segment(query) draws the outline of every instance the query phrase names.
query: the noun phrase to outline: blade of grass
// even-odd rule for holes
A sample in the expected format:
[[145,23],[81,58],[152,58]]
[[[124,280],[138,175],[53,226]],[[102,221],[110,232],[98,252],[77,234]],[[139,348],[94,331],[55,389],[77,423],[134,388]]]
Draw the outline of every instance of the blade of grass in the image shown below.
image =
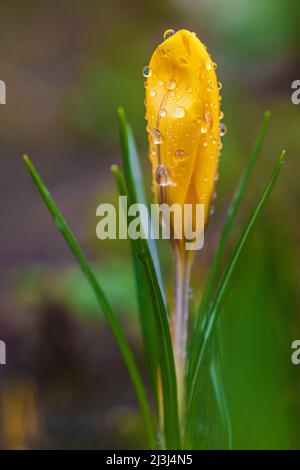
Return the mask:
[[[151,310],[151,305],[146,287],[147,283],[141,263],[137,255],[134,245],[134,241],[130,239],[134,270],[137,296],[139,311],[139,316],[141,325],[141,329],[144,345],[145,356],[148,368],[151,388],[159,423],[159,417],[158,388],[157,378],[159,365],[158,356],[158,347],[155,332],[155,327]],[[117,165],[112,165],[111,170],[114,176],[118,190],[120,196],[127,196],[127,189],[123,177],[119,168]]]
[[211,360],[209,369],[211,381],[215,395],[218,407],[226,435],[226,439],[227,449],[232,450],[232,429],[230,415],[226,398],[225,387],[225,382],[223,366],[222,359],[222,340],[220,324],[218,324],[216,330],[216,336],[215,340],[213,347],[214,348]]
[[135,359],[118,321],[85,255],[81,249],[49,192],[29,158],[26,154],[23,158],[30,175],[58,228],[68,245],[75,258],[78,262],[102,309],[114,335],[130,375],[144,418],[151,448],[156,448],[155,430],[153,420],[144,385],[137,366]]
[[[122,151],[122,160],[124,168],[124,174],[129,198],[133,203],[141,203],[148,206],[144,188],[143,178],[135,142],[131,128],[127,121],[124,109],[120,107],[117,111],[118,115],[119,129],[120,140]],[[160,288],[165,303],[166,303],[165,294],[159,259],[156,247],[155,240],[149,238],[148,243]]]
[[[174,361],[173,350],[170,333],[168,319],[169,315],[166,305],[165,298],[155,260],[151,243],[149,239],[137,239],[134,244],[137,255],[143,267],[147,284],[148,292],[152,305],[152,311],[154,318],[156,340],[158,345],[159,361],[162,383],[163,406],[164,434],[166,446],[171,449],[180,449],[180,434],[178,412],[177,387]],[[138,202],[137,197],[136,188],[137,182],[133,176],[139,164],[136,155],[135,147],[132,147],[132,134],[126,120],[124,111],[121,107],[118,111],[122,156],[125,173],[125,180],[130,204]]]
[[[170,336],[167,313],[165,309],[165,305],[161,296],[160,290],[147,241],[143,239],[136,239],[132,244],[135,254],[142,266],[147,286],[147,292],[152,304],[151,314],[153,315],[153,323],[155,327],[155,338],[159,346],[158,350],[159,364],[161,372],[163,395],[163,411],[164,429],[163,429],[166,447],[172,449],[180,449],[180,438],[178,414],[177,394],[177,390],[175,370],[172,345]],[[126,186],[120,171],[114,168],[115,177],[122,194],[124,194]]]
[[[262,147],[264,141],[270,118],[270,112],[266,111],[263,116],[261,124],[245,170],[237,187],[230,205],[221,235],[217,250],[207,277],[201,301],[196,318],[194,330],[199,331],[203,316],[208,307],[209,299],[212,297],[224,251],[241,202],[248,184],[255,163]],[[220,344],[222,332],[219,324],[217,330],[218,333],[216,339],[217,344],[214,345],[214,352],[212,355],[212,362],[210,365],[210,370],[212,383],[216,396],[218,405],[227,436],[228,448],[232,446],[231,426],[229,413],[224,392],[224,386],[222,372],[222,358],[218,355],[218,362],[219,366],[218,368],[213,354],[218,354],[218,349]],[[195,359],[197,356],[197,349],[200,343],[196,341],[191,341],[190,350],[190,357],[188,375],[188,382],[192,378],[195,365]],[[195,340],[197,335],[194,335]]]
[[[198,331],[204,313],[208,307],[209,300],[212,296],[224,252],[232,226],[233,226],[238,210],[248,184],[255,163],[257,159],[263,144],[271,115],[269,111],[265,111],[260,127],[245,170],[239,182],[230,205],[220,237],[219,244],[208,274],[203,293],[200,305],[195,322],[194,330]],[[192,359],[198,355],[193,353],[193,347],[196,347],[194,341],[191,345],[191,349],[189,368],[189,375],[193,375],[193,371],[194,363]]]
[[285,151],[283,151],[280,156],[266,185],[257,203],[249,220],[246,224],[238,241],[230,259],[227,265],[215,295],[208,311],[203,320],[201,329],[198,336],[200,347],[200,352],[197,358],[196,365],[191,384],[189,397],[186,430],[186,444],[190,446],[192,434],[192,426],[194,418],[194,410],[197,397],[198,386],[201,379],[201,371],[209,349],[215,328],[221,302],[225,295],[235,267],[239,259],[243,248],[255,223],[271,193],[280,171],[285,155]]

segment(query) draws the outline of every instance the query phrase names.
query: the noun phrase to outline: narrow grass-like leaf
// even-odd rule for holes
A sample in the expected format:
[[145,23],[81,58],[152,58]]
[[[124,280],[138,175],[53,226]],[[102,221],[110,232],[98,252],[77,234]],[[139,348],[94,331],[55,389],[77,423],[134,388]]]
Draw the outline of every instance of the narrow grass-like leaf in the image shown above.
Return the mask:
[[204,318],[202,323],[201,330],[198,336],[198,340],[200,345],[200,351],[196,362],[196,366],[193,375],[190,388],[190,393],[188,401],[188,407],[186,429],[186,440],[188,447],[192,442],[192,431],[193,423],[195,418],[194,413],[197,396],[198,386],[201,380],[201,371],[207,357],[208,350],[212,340],[219,311],[221,302],[225,295],[235,267],[239,259],[243,248],[255,223],[272,191],[274,185],[279,174],[280,170],[285,154],[284,150],[280,156],[266,185],[261,195],[249,220],[246,224],[232,254],[232,255],[225,269],[216,293]]
[[[145,356],[148,368],[153,398],[159,421],[158,385],[157,381],[158,377],[159,362],[158,357],[158,347],[153,316],[151,310],[152,306],[149,300],[147,285],[145,274],[140,261],[137,255],[134,245],[134,241],[130,239],[132,253],[138,304],[142,335],[144,344]],[[116,183],[120,196],[127,196],[127,189],[123,177],[119,168],[117,165],[112,165],[111,170],[115,178]]]
[[[255,163],[259,154],[264,141],[270,118],[270,111],[265,111],[251,154],[244,172],[237,187],[230,205],[220,237],[220,241],[206,280],[201,301],[195,321],[194,331],[200,331],[202,318],[209,305],[209,300],[212,298],[225,248],[241,202],[248,184]],[[232,436],[230,418],[224,392],[224,388],[222,372],[222,358],[218,355],[218,368],[217,366],[215,354],[218,354],[217,349],[219,348],[222,337],[222,332],[219,324],[217,330],[217,334],[211,361],[210,370],[212,385],[216,395],[218,405],[227,436],[228,449],[232,444]],[[197,336],[196,332],[193,336],[190,347],[188,378],[188,385],[192,378],[196,360],[199,353],[199,343],[197,340]]]
[[227,449],[232,450],[232,429],[230,415],[226,398],[225,387],[225,382],[223,366],[222,347],[222,332],[220,322],[216,328],[216,340],[213,346],[214,348],[212,356],[209,367],[209,372],[218,407],[222,421],[226,436]]
[[[136,203],[141,203],[148,206],[144,188],[142,173],[135,142],[131,128],[127,121],[124,109],[120,107],[118,111],[120,141],[122,150],[122,160],[123,162],[125,179],[127,187],[128,195],[133,204]],[[155,240],[149,238],[148,243],[160,288],[164,301],[166,302],[163,282],[159,259],[156,247]]]
[[[263,116],[262,121],[245,170],[238,184],[229,208],[227,214],[221,234],[219,243],[207,277],[200,305],[195,322],[194,330],[198,332],[204,312],[208,309],[209,301],[212,297],[218,275],[220,266],[232,226],[233,226],[239,207],[245,193],[255,163],[262,147],[264,141],[270,118],[270,112],[266,111]],[[197,352],[193,350],[195,346],[197,348],[197,342],[192,341],[189,365],[189,376],[193,376],[193,370],[194,362],[197,357]]]
[[145,421],[151,448],[156,448],[155,429],[153,419],[149,404],[147,398],[146,391],[133,354],[125,337],[118,321],[86,257],[68,226],[57,206],[28,156],[24,156],[24,161],[29,172],[42,198],[46,205],[58,228],[80,266],[100,305],[113,333],[119,347],[128,370],[139,402]]
[[[172,343],[169,329],[168,314],[159,274],[157,270],[157,266],[151,246],[151,240],[147,239],[137,239],[134,244],[137,255],[143,267],[147,283],[149,298],[151,299],[157,342],[162,384],[163,405],[164,435],[166,447],[172,449],[180,449],[180,436],[178,410],[177,389],[176,377]],[[136,199],[137,196],[135,188],[137,184],[133,176],[137,166],[135,147],[131,148],[132,134],[126,120],[125,114],[123,109],[118,109],[122,155],[125,172],[125,181],[128,189],[129,203],[141,202]]]

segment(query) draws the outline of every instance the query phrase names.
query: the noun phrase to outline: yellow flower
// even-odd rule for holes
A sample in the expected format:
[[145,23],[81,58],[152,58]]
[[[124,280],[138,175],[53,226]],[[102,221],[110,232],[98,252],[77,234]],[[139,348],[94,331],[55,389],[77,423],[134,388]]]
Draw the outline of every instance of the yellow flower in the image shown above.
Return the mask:
[[146,114],[149,143],[149,155],[152,163],[154,192],[159,203],[204,204],[205,223],[208,217],[218,166],[218,162],[221,145],[220,136],[220,99],[219,90],[221,86],[217,81],[215,70],[216,67],[205,47],[194,33],[185,30],[181,30],[173,34],[170,30],[165,35],[166,39],[157,47],[152,56],[149,66],[144,68],[144,75],[147,79],[146,86]]

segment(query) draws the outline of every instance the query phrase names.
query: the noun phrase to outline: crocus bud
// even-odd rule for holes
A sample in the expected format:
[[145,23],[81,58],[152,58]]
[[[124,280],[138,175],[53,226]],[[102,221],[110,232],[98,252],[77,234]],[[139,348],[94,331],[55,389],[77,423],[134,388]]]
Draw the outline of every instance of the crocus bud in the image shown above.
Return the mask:
[[222,86],[217,81],[215,69],[216,67],[205,47],[194,33],[185,30],[181,30],[173,34],[169,31],[165,35],[166,39],[157,47],[152,56],[149,66],[144,68],[144,75],[147,79],[146,86],[146,114],[149,143],[149,155],[152,163],[153,179],[153,186],[157,202],[171,205],[175,203],[184,204],[204,204],[204,222],[206,223],[208,215],[218,168],[218,161],[221,147],[220,132],[225,133],[225,126],[220,124],[220,99],[219,90]]

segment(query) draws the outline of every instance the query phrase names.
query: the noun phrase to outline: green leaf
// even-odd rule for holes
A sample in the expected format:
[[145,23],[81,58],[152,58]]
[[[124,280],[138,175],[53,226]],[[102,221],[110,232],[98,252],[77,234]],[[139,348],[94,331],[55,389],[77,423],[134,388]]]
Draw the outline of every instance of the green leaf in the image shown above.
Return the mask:
[[[225,222],[220,236],[220,240],[206,280],[204,289],[200,305],[195,322],[194,330],[198,331],[205,311],[207,310],[210,298],[212,297],[219,271],[220,266],[229,236],[235,220],[241,202],[245,193],[255,163],[262,147],[264,141],[270,118],[270,111],[265,111],[251,154],[244,172],[238,184],[226,216]],[[194,348],[197,348],[198,341],[192,341],[190,351],[189,372],[189,376],[193,375],[194,361],[198,355]]]
[[[155,329],[155,325],[153,320],[152,307],[149,299],[145,274],[140,261],[137,255],[133,240],[130,240],[133,260],[137,298],[138,299],[139,315],[144,346],[145,356],[148,368],[152,392],[153,397],[159,421],[159,414],[158,381],[158,371],[159,367],[158,352],[158,347]],[[120,196],[127,196],[127,189],[123,177],[119,168],[117,165],[112,165],[111,170],[115,178],[116,183]]]
[[[163,403],[164,435],[166,447],[172,449],[180,449],[180,436],[178,412],[177,387],[173,351],[169,327],[168,316],[169,318],[156,261],[156,255],[151,244],[151,240],[145,239],[137,239],[133,245],[136,251],[136,254],[143,268],[147,285],[148,294],[152,304],[152,311],[155,328],[155,335],[158,346],[159,361],[162,385]],[[123,108],[118,110],[122,154],[125,176],[125,180],[128,191],[129,201],[130,204],[140,202],[137,198],[137,189],[138,184],[140,171],[135,148],[131,131],[127,123]]]
[[[124,174],[129,198],[133,203],[140,203],[148,206],[144,188],[143,178],[137,151],[133,135],[131,128],[127,121],[125,113],[123,108],[118,108],[119,129],[121,149],[122,149],[122,158],[124,169]],[[156,247],[155,240],[149,238],[148,243],[160,288],[165,304],[166,300],[159,259]]]
[[216,322],[220,309],[220,305],[227,291],[235,267],[239,259],[243,248],[255,223],[271,193],[280,171],[285,154],[284,150],[280,156],[266,185],[257,203],[249,220],[246,224],[238,241],[234,249],[231,257],[225,269],[219,285],[208,310],[205,315],[202,322],[200,331],[196,332],[200,347],[199,354],[196,361],[196,366],[193,375],[190,387],[190,393],[187,406],[188,406],[186,429],[186,440],[188,446],[192,441],[192,433],[193,423],[195,419],[195,407],[197,400],[198,387],[201,380],[201,372],[206,359],[207,355],[215,330]]
[[214,349],[210,363],[209,370],[211,381],[220,413],[222,421],[226,436],[227,449],[232,450],[232,429],[230,415],[226,398],[225,385],[225,380],[223,368],[222,353],[222,331],[219,318],[219,322],[216,327],[216,335],[213,347]]
[[151,448],[156,448],[155,430],[153,420],[144,385],[141,377],[133,354],[125,337],[118,321],[91,267],[85,255],[81,249],[49,192],[28,156],[24,156],[24,161],[34,183],[39,191],[42,198],[62,235],[80,266],[99,303],[115,337],[128,370],[143,414]]

